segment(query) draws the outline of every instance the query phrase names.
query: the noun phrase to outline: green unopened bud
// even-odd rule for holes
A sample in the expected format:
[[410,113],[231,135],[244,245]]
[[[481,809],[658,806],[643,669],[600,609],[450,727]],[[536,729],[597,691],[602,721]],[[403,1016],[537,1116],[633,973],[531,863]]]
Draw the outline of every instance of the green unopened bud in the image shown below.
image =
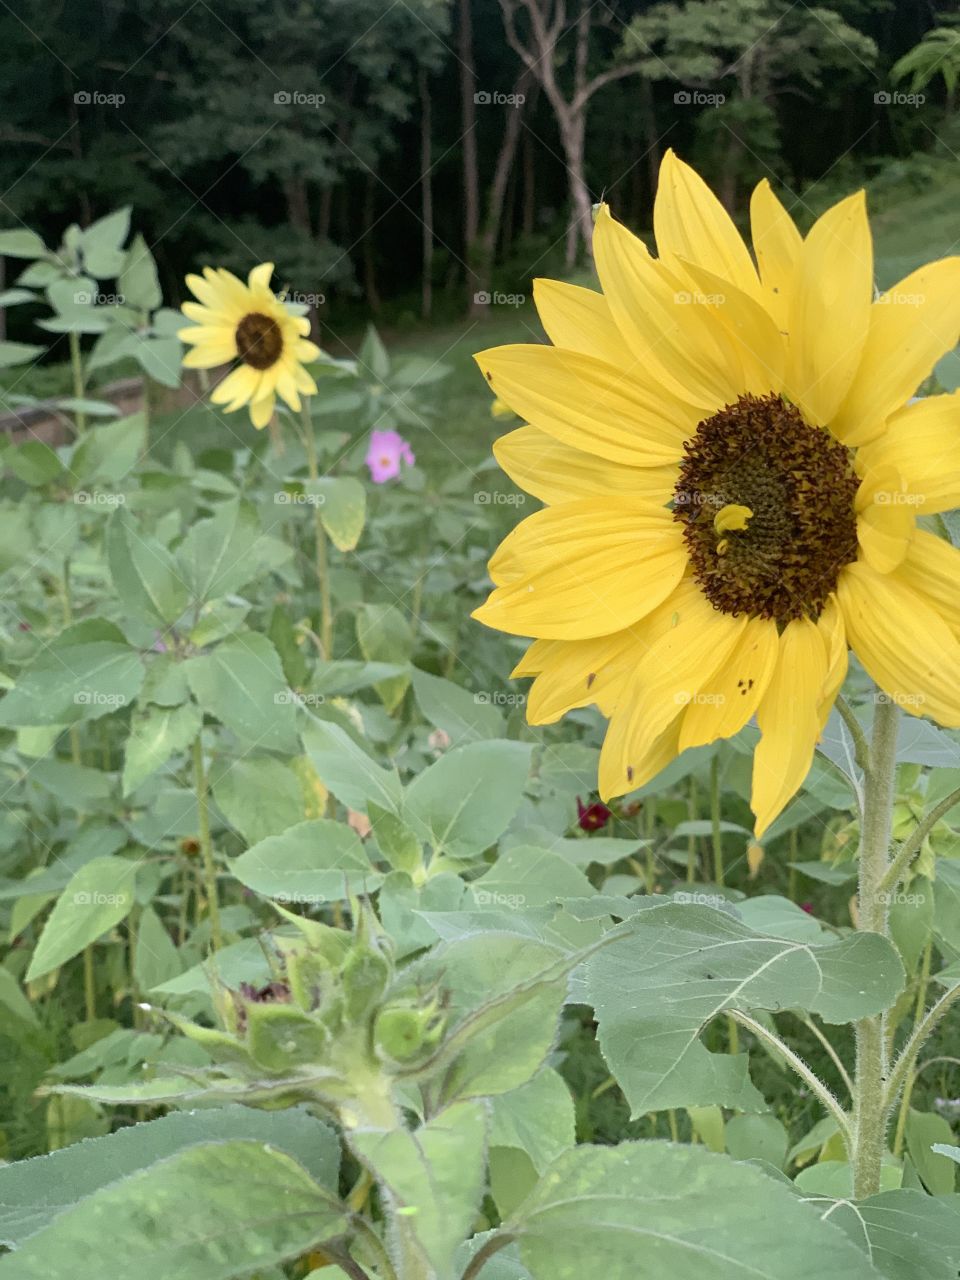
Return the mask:
[[378,1004],[392,978],[392,966],[389,959],[376,945],[357,944],[348,955],[341,969],[341,977],[346,1016],[351,1020],[363,1019]]
[[322,1062],[327,1053],[329,1045],[329,1033],[322,1024],[290,1004],[250,1004],[247,1011],[247,1042],[251,1055],[261,1067],[272,1073],[285,1074],[302,1065]]
[[403,1065],[410,1065],[427,1056],[439,1041],[443,1033],[445,1019],[434,1002],[427,1006],[393,1005],[387,1006],[378,1013],[374,1026],[374,1043],[377,1054],[381,1059]]

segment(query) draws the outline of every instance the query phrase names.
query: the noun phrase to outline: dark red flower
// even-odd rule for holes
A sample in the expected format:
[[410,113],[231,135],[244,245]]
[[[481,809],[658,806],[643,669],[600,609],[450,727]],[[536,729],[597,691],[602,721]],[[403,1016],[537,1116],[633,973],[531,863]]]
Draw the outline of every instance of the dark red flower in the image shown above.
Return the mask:
[[578,824],[582,830],[589,832],[601,829],[605,826],[612,816],[612,811],[600,801],[593,802],[585,807],[578,796],[577,800],[578,818]]

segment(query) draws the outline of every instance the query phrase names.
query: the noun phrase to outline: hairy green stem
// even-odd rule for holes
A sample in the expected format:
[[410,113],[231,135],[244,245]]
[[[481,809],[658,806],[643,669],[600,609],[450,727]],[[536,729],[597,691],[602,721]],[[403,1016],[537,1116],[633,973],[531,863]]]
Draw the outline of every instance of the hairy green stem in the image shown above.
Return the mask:
[[715,754],[711,762],[710,771],[710,811],[715,883],[722,887],[725,882],[721,827],[719,756]]
[[222,946],[222,934],[219,908],[217,876],[211,837],[207,780],[203,759],[202,734],[198,733],[193,744],[194,783],[198,809],[199,837],[203,862],[205,884],[211,930],[211,940],[214,951],[218,951]]
[[[315,550],[315,564],[320,594],[321,612],[321,624],[320,633],[325,659],[330,662],[333,657],[333,612],[330,586],[327,535],[324,528],[319,503],[312,501]],[[314,429],[309,407],[309,399],[305,398],[302,405],[302,439],[306,453],[309,479],[315,483],[319,478],[319,466]],[[318,495],[312,493],[311,498],[317,499]]]
[[[76,331],[70,331],[69,336],[69,343],[73,380],[73,394],[76,399],[84,400],[86,393],[85,377],[79,335]],[[76,432],[78,437],[82,437],[86,431],[87,423],[86,414],[81,410],[75,410],[75,416]]]
[[492,1256],[511,1242],[512,1238],[508,1233],[498,1234],[487,1240],[481,1248],[474,1256],[463,1273],[461,1280],[476,1280],[486,1263]]
[[[877,697],[868,766],[864,776],[864,804],[859,858],[858,929],[889,937],[889,897],[881,888],[889,867],[896,764],[896,746],[899,710],[893,700]],[[860,1020],[856,1025],[856,1062],[853,1119],[853,1187],[856,1200],[879,1192],[889,1107],[887,1092],[888,1063],[884,1018],[876,1016]]]
[[853,711],[841,694],[836,700],[835,706],[854,742],[855,759],[860,768],[866,773],[870,767],[870,748],[866,736]]

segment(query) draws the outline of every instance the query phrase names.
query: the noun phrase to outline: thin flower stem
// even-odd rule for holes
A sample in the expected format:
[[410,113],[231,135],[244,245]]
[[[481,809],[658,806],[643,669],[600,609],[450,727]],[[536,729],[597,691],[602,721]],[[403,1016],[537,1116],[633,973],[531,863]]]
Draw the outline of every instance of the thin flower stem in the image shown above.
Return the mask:
[[202,743],[202,735],[198,733],[193,744],[194,783],[198,809],[199,836],[203,861],[205,886],[211,927],[211,938],[213,949],[218,951],[222,946],[222,934],[219,907],[217,877],[210,828],[207,778],[204,767]]
[[[327,536],[323,524],[319,505],[315,501],[312,505],[314,527],[315,561],[321,604],[321,637],[325,659],[330,662],[333,657],[333,614],[329,575]],[[309,398],[304,398],[301,411],[302,429],[301,435],[306,453],[309,479],[315,483],[319,478],[319,468],[314,429],[309,407]]]
[[715,754],[711,762],[710,773],[710,804],[712,843],[715,882],[720,886],[725,884],[721,828],[719,756]]
[[[76,399],[84,400],[86,392],[85,379],[79,334],[72,330],[69,334],[69,343],[73,380],[73,394]],[[85,434],[87,425],[86,414],[81,410],[75,410],[76,433],[79,438]]]
[[843,696],[839,695],[836,699],[835,706],[854,742],[855,759],[860,768],[866,773],[870,767],[870,749],[867,738],[852,709]]
[[825,1050],[836,1068],[851,1096],[854,1094],[854,1085],[851,1077],[838,1053],[826,1035],[815,1023],[811,1017],[801,1014],[801,1019]]
[[[899,1158],[902,1152],[911,1097],[916,1078],[916,1072],[911,1071],[908,1079],[906,1079],[901,1100],[892,1153]],[[932,941],[928,941],[924,951],[921,972],[919,979],[914,1019],[914,1027],[918,1026],[922,1020],[926,1004],[926,999],[929,982],[932,954]]]
[[892,1105],[909,1075],[913,1070],[916,1060],[923,1045],[945,1016],[954,1003],[960,998],[960,983],[946,992],[929,1009],[909,1037],[891,1073],[887,1086],[885,1100],[888,1106]]
[[769,1031],[764,1025],[747,1014],[737,1010],[732,1010],[730,1016],[753,1033],[783,1057],[792,1070],[806,1083],[837,1122],[842,1137],[847,1147],[848,1151],[852,1149],[853,1141],[848,1117],[839,1101],[832,1092],[816,1075],[806,1062],[796,1054],[774,1033]]
[[[869,754],[869,767],[864,774],[864,801],[859,862],[858,929],[889,937],[888,896],[880,890],[889,865],[896,766],[896,743],[900,708],[890,699],[877,698],[872,739]],[[887,1058],[884,1018],[876,1016],[860,1020],[856,1025],[856,1065],[853,1116],[853,1186],[855,1198],[860,1199],[878,1193],[890,1105],[886,1090]]]
[[897,852],[880,883],[880,891],[886,893],[896,889],[913,860],[920,851],[924,840],[939,820],[960,802],[960,787],[949,794],[921,819],[914,831]]
[[97,1016],[96,1001],[96,991],[94,962],[95,958],[93,944],[89,944],[83,951],[83,974],[84,980],[85,1014],[87,1022],[94,1022]]

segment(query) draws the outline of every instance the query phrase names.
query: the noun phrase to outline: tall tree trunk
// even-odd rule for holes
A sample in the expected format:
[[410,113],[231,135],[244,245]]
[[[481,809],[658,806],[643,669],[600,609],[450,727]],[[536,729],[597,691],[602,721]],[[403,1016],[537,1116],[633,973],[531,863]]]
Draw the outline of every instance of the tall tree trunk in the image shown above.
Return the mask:
[[513,172],[520,137],[526,93],[529,83],[529,75],[525,73],[520,75],[514,87],[514,97],[519,100],[515,105],[506,107],[506,125],[487,197],[484,221],[478,237],[478,250],[476,266],[480,292],[490,293],[496,251],[505,210],[508,185]]
[[432,114],[428,78],[422,66],[419,71],[419,85],[421,108],[421,137],[420,160],[421,164],[422,238],[422,285],[421,314],[424,319],[429,319],[432,309],[432,278],[434,251],[434,223],[431,169],[432,165]]
[[535,228],[536,200],[536,158],[532,135],[526,132],[523,142],[523,180],[521,222],[521,229],[524,236],[531,236]]
[[585,134],[585,119],[583,113],[568,113],[558,118],[568,178],[572,206],[566,238],[565,262],[568,269],[575,266],[581,241],[589,254],[592,250],[592,200],[585,178],[584,138]]
[[463,226],[464,258],[466,265],[466,290],[469,308],[474,311],[477,306],[475,299],[478,286],[473,264],[479,225],[479,180],[476,133],[476,103],[477,85],[473,39],[471,0],[460,0],[459,11],[458,56],[460,65],[461,119],[463,170],[464,222]]

